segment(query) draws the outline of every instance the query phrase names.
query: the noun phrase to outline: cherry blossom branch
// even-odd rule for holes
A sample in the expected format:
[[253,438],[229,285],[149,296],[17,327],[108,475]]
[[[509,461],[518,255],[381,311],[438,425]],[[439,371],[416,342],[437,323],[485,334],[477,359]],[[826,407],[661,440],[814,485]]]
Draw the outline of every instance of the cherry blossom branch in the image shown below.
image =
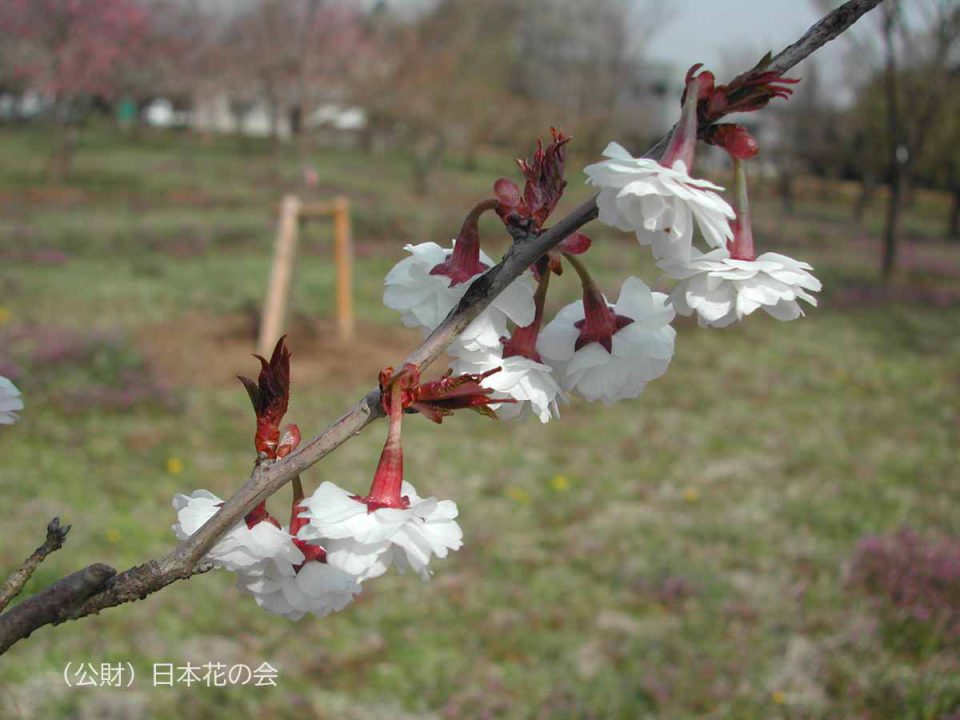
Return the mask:
[[[282,460],[257,464],[248,480],[204,526],[167,555],[118,573],[103,564],[95,564],[62,580],[0,616],[0,653],[41,626],[82,617],[116,605],[141,599],[174,582],[210,568],[200,561],[218,540],[258,504],[383,415],[379,389],[372,390],[319,435]],[[513,245],[501,262],[473,282],[458,305],[405,361],[423,369],[439,357],[444,350],[502,291],[532,264],[572,233],[599,215],[595,196],[541,234],[515,234]],[[835,38],[883,0],[850,0],[812,26],[803,37],[772,58],[764,70],[787,71],[831,39]],[[645,157],[658,157],[667,143],[666,137],[646,153]]]
[[35,570],[45,559],[49,555],[62,547],[71,526],[61,526],[59,517],[54,517],[47,525],[45,541],[12,573],[0,588],[0,612],[4,609],[20,592]]

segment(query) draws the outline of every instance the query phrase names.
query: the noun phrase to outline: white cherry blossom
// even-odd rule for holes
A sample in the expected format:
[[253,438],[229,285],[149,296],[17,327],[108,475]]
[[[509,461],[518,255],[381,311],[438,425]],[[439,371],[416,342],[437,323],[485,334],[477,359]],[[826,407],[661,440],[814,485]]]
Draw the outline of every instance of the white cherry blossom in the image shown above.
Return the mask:
[[[453,249],[444,249],[432,241],[415,245],[406,245],[404,249],[411,254],[392,268],[386,276],[383,301],[386,306],[400,312],[402,320],[407,327],[422,327],[425,335],[437,327],[461,299],[478,273],[465,282],[450,285],[450,278],[444,275],[431,275],[430,271],[447,260]],[[508,318],[521,327],[533,321],[535,310],[533,299],[534,289],[531,273],[525,273],[506,288],[481,315],[470,324],[448,351],[455,355],[462,351],[474,352],[497,347],[501,336],[506,334]],[[496,263],[481,250],[479,254],[480,261],[489,268]]]
[[610,142],[603,153],[607,160],[587,166],[588,184],[601,188],[597,200],[600,221],[624,231],[634,231],[641,245],[650,245],[657,260],[685,260],[690,257],[695,221],[705,240],[711,247],[723,247],[733,236],[728,222],[735,217],[733,209],[717,192],[724,189],[708,181],[691,177],[683,160],[676,160],[669,168],[652,159],[634,157],[618,143]]
[[439,501],[434,498],[420,498],[411,484],[404,480],[401,492],[410,502],[406,508],[388,508],[370,509],[364,500],[328,481],[321,484],[313,494],[300,504],[306,510],[299,515],[309,521],[297,534],[300,539],[321,544],[326,550],[328,564],[364,581],[384,573],[392,563],[402,571],[410,567],[426,581],[430,577],[429,564],[432,557],[445,558],[450,550],[458,550],[462,544],[462,531],[456,520],[458,509],[454,502],[447,500]]
[[[293,565],[303,560],[302,554],[294,545],[292,536],[286,531],[267,521],[262,521],[249,528],[245,521],[241,521],[222,536],[205,557],[216,566],[232,571],[244,571],[248,573],[260,573],[270,559],[283,558]],[[173,499],[173,506],[177,512],[177,521],[172,527],[179,540],[185,540],[202,527],[219,509],[223,502],[220,498],[206,490],[196,490],[189,496],[177,493]]]
[[328,564],[313,560],[305,562],[303,554],[298,550],[300,560],[292,564],[288,558],[276,558],[266,563],[262,571],[256,573],[242,572],[238,573],[237,587],[253,596],[258,605],[268,612],[296,621],[308,613],[321,617],[346,607],[361,590],[361,585],[356,577]]
[[667,369],[674,353],[675,331],[670,324],[676,314],[664,294],[653,292],[639,278],[631,277],[624,281],[617,304],[613,305],[603,299],[615,314],[631,321],[609,335],[610,350],[598,341],[575,348],[582,331],[574,324],[585,319],[583,300],[565,306],[540,334],[537,348],[546,363],[553,367],[564,389],[576,392],[588,401],[601,400],[607,403],[639,396],[647,383],[661,376]]
[[809,293],[822,290],[820,281],[810,273],[813,268],[808,264],[777,253],[767,252],[752,260],[733,259],[727,249],[721,248],[702,255],[698,252],[686,263],[666,263],[662,267],[669,276],[679,281],[671,293],[671,302],[679,314],[686,316],[697,313],[700,326],[725,327],[760,308],[776,319],[788,321],[805,315],[798,301],[802,299],[813,306],[817,306],[817,299]]

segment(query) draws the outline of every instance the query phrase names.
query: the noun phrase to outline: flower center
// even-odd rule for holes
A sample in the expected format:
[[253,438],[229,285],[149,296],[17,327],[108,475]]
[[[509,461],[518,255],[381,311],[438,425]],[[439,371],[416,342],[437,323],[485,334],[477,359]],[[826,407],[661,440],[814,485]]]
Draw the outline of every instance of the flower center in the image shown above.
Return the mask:
[[594,342],[598,343],[612,354],[612,336],[622,328],[634,322],[632,318],[616,314],[606,302],[599,290],[592,284],[584,287],[583,300],[585,316],[583,320],[577,321],[574,325],[580,332],[575,344],[575,351]]
[[564,256],[580,277],[583,291],[584,319],[573,324],[580,332],[575,344],[575,351],[597,341],[608,353],[612,353],[612,336],[621,329],[633,322],[632,318],[616,314],[606,301],[583,263],[568,253]]

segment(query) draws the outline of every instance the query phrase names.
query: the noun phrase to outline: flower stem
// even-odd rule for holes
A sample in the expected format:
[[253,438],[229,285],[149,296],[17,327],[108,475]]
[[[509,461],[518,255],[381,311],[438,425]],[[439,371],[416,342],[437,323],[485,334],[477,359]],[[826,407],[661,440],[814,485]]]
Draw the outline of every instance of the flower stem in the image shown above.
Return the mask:
[[562,256],[568,261],[580,278],[583,289],[586,290],[590,287],[596,288],[596,284],[592,277],[589,273],[585,265],[574,256],[565,252]]
[[385,507],[392,508],[404,508],[407,504],[400,495],[403,477],[403,457],[401,439],[401,430],[403,411],[403,401],[400,387],[392,387],[388,433],[371,488],[366,500],[368,507],[372,510]]
[[744,161],[734,158],[735,178],[735,206],[736,218],[731,224],[734,234],[734,239],[728,243],[728,248],[731,258],[751,261],[755,259],[755,248],[752,234],[751,221],[747,190],[747,185]]
[[479,217],[486,211],[496,209],[500,203],[497,199],[492,198],[477,203],[469,212],[465,218],[455,243],[453,251],[446,261],[433,268],[430,274],[435,275],[443,275],[450,278],[450,287],[467,281],[488,267],[480,261]]
[[681,113],[681,117],[676,126],[670,139],[669,143],[660,160],[661,164],[667,167],[672,167],[677,160],[683,161],[688,172],[692,170],[698,131],[697,107],[699,98],[700,86],[700,80],[695,77],[688,82],[686,88],[686,94]]
[[519,355],[540,363],[541,357],[536,349],[536,345],[543,319],[545,302],[552,272],[549,269],[545,272],[540,273],[537,289],[534,296],[535,306],[535,318],[529,326],[516,328],[510,338],[501,338],[504,358]]

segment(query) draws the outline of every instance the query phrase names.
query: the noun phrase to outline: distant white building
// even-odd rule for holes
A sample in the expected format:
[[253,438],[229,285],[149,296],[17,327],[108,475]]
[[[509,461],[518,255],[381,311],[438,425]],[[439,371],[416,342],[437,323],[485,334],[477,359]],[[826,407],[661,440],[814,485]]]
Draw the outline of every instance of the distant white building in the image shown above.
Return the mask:
[[[195,98],[189,122],[193,130],[222,133],[238,133],[252,137],[271,137],[275,135],[283,140],[292,136],[290,117],[283,107],[274,114],[268,104],[260,100],[245,101],[231,98],[225,92],[212,95],[203,95]],[[355,133],[362,131],[367,127],[368,119],[365,110],[359,107],[328,103],[320,106],[309,115],[306,122],[306,130],[330,130]]]

